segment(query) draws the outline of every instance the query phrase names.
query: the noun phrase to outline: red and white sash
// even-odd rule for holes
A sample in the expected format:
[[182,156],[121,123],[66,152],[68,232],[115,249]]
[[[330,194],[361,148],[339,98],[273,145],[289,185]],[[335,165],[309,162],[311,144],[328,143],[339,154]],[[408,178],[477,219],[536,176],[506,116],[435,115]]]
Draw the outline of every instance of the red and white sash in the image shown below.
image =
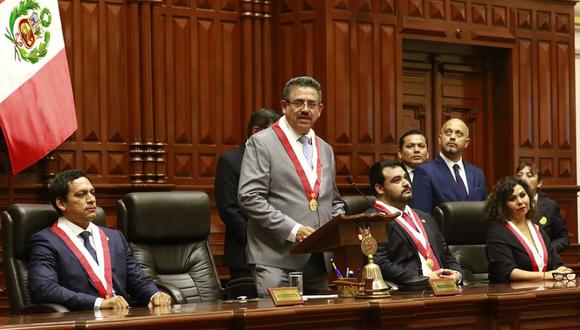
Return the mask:
[[506,221],[504,225],[507,229],[511,231],[525,249],[530,259],[533,271],[546,271],[548,263],[548,251],[545,243],[537,225],[532,224],[530,221],[526,220],[527,224],[534,242],[530,242],[517,227],[515,224],[510,221]]
[[[412,240],[418,251],[425,260],[425,261],[430,260],[434,263],[432,269],[434,271],[440,269],[437,257],[432,249],[425,229],[422,222],[416,212],[409,208],[412,215],[412,220],[418,230],[413,229],[402,217],[401,215],[394,219],[404,230]],[[387,214],[392,214],[392,212],[386,207],[380,203],[374,202],[373,207]]]
[[[65,244],[73,253],[95,286],[101,298],[105,299],[113,295],[112,292],[113,287],[112,282],[111,260],[110,255],[109,247],[107,242],[107,238],[103,230],[99,228],[100,241],[102,246],[104,261],[104,267],[105,283],[102,282],[91,264],[67,234],[57,225],[58,221],[53,224],[51,229]],[[91,263],[94,265],[97,263]]]
[[320,192],[320,183],[322,172],[322,167],[320,150],[320,146],[317,138],[314,135],[314,140],[316,144],[317,154],[317,175],[314,187],[311,187],[305,172],[285,133],[284,132],[277,122],[272,125],[274,131],[280,140],[286,152],[290,158],[294,166],[304,188],[308,203],[312,200],[317,200]]

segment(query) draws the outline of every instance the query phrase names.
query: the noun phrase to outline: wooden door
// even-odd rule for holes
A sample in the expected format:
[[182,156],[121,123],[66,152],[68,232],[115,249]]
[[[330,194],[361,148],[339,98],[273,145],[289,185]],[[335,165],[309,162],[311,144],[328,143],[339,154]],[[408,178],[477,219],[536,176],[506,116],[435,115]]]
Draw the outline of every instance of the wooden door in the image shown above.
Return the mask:
[[417,41],[404,42],[403,61],[403,108],[398,123],[399,135],[412,128],[417,128],[425,132],[428,139],[431,158],[437,157],[439,150],[438,136],[441,125],[450,118],[461,118],[468,126],[470,131],[471,143],[464,154],[464,159],[481,168],[485,169],[489,163],[485,157],[487,153],[485,141],[491,141],[486,135],[484,124],[490,115],[491,103],[487,88],[490,75],[487,67],[489,52],[480,47],[457,46]]

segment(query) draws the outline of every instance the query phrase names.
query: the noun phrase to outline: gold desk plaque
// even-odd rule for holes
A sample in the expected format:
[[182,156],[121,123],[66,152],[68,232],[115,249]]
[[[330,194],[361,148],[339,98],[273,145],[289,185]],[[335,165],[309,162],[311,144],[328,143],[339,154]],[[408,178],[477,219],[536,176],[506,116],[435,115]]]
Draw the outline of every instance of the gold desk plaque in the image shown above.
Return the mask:
[[287,306],[294,305],[303,304],[304,302],[297,287],[281,287],[279,288],[268,288],[268,290],[274,303],[276,307],[281,306]]
[[445,296],[456,295],[460,293],[460,290],[455,280],[446,278],[446,279],[441,278],[439,279],[433,279],[429,281],[432,288],[435,296]]

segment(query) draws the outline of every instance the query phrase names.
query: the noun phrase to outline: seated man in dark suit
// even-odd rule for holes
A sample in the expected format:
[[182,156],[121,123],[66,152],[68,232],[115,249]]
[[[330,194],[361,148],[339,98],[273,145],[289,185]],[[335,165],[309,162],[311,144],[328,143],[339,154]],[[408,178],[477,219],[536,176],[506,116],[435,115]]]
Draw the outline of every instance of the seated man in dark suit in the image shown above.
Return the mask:
[[96,216],[96,202],[94,187],[84,172],[77,170],[68,170],[57,175],[50,187],[50,201],[61,216],[50,228],[46,228],[31,236],[31,252],[28,269],[29,279],[29,287],[33,301],[37,303],[54,303],[62,305],[72,310],[103,309],[121,309],[129,306],[125,298],[128,294],[141,305],[158,306],[171,304],[170,296],[160,291],[157,287],[144,273],[133,257],[132,253],[123,236],[119,231],[97,226],[92,223]]
[[458,283],[462,282],[461,267],[452,255],[446,245],[434,219],[428,214],[413,209],[407,205],[412,198],[411,185],[405,176],[405,172],[400,163],[392,160],[382,160],[372,165],[369,175],[370,184],[374,191],[377,201],[365,212],[370,213],[382,212],[386,214],[401,213],[395,220],[387,223],[388,243],[379,245],[375,257],[375,263],[379,265],[384,279],[400,285],[411,278],[421,275],[427,276],[431,279],[444,278],[452,278]]

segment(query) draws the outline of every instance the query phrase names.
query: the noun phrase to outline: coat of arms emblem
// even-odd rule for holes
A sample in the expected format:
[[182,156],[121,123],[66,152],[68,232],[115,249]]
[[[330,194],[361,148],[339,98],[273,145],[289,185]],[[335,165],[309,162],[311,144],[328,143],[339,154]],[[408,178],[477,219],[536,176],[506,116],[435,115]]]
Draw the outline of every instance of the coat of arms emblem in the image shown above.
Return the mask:
[[40,9],[39,3],[34,0],[22,0],[11,12],[9,20],[9,24],[6,30],[5,37],[9,39],[14,46],[15,56],[19,61],[23,60],[35,64],[46,55],[48,46],[50,39],[50,32],[47,28],[51,25],[52,18],[50,10],[47,8]]

